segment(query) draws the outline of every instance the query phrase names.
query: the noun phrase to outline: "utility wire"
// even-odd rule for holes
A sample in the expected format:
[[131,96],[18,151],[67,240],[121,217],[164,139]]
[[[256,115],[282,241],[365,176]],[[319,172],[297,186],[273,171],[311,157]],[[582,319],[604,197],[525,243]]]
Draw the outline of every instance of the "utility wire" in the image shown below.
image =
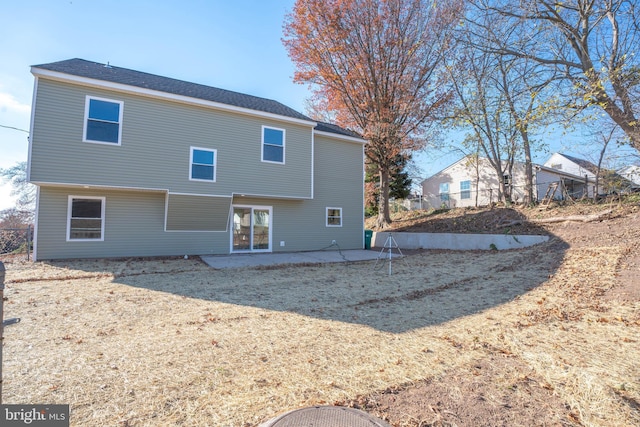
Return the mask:
[[31,133],[29,131],[22,129],[10,126],[2,125],[0,123],[0,127],[10,129],[19,131],[27,133]]

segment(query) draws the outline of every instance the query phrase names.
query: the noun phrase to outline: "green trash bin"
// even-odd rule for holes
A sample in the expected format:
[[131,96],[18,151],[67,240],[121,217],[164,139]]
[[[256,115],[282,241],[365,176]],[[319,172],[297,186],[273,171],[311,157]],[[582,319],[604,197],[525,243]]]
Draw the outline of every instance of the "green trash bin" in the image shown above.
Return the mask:
[[367,249],[371,249],[371,244],[373,233],[373,231],[371,230],[366,229],[365,231],[364,229],[365,243],[364,248]]

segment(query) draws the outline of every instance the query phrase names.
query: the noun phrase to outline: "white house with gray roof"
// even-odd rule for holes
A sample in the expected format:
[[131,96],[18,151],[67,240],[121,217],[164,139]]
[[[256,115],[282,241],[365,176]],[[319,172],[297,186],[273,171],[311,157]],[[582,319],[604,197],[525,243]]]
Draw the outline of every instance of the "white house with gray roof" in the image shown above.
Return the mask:
[[[514,202],[519,203],[525,200],[526,193],[525,188],[526,176],[525,163],[515,161],[511,172],[504,170],[502,177],[498,177],[488,158],[480,157],[466,156],[421,182],[423,203],[430,207],[436,208],[445,207],[449,208],[460,207],[486,206],[499,201],[498,195],[500,190],[500,178],[511,188],[511,197]],[[556,199],[592,197],[595,190],[595,176],[591,175],[584,176],[575,161],[577,159],[554,154],[545,165],[534,165],[533,172],[534,198],[538,201],[542,201],[548,193],[549,187],[557,185],[558,190],[548,196]],[[563,167],[558,167],[557,159],[564,160]]]
[[276,101],[79,59],[32,66],[35,83],[32,111],[28,180],[38,187],[34,258],[41,259],[186,255],[319,250],[327,247],[353,249],[363,247],[364,207],[363,165],[365,141],[354,133],[331,124],[319,123]]

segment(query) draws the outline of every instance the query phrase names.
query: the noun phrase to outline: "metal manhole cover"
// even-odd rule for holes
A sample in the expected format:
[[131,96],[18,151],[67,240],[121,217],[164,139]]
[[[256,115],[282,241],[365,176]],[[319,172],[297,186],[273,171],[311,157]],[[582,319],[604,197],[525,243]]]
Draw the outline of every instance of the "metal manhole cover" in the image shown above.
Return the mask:
[[350,408],[334,406],[315,406],[294,410],[279,416],[267,422],[260,425],[259,427],[391,427],[389,424],[362,411]]

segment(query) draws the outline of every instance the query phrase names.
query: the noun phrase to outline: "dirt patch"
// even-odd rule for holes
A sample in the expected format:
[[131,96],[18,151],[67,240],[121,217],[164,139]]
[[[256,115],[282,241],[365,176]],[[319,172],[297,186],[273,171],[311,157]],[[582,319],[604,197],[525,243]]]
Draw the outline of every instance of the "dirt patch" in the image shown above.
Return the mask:
[[[426,211],[422,210],[406,211],[392,214],[393,223],[382,231],[441,233],[461,233],[543,235],[547,235],[555,229],[554,223],[537,222],[555,218],[572,217],[586,217],[606,213],[601,219],[611,219],[625,217],[632,214],[640,212],[640,206],[636,203],[612,204],[608,203],[596,204],[589,202],[583,202],[567,205],[560,205],[554,204],[547,208],[536,207],[530,208],[516,206],[511,208],[499,207],[487,207],[432,210]],[[368,218],[364,226],[375,231],[381,231],[374,226],[376,218]]]
[[633,208],[592,223],[552,223],[543,227],[553,238],[547,243],[526,249],[506,251],[418,251],[395,264],[392,276],[374,262],[289,266],[285,268],[213,270],[194,259],[77,260],[46,263],[7,258],[5,318],[20,317],[22,322],[5,328],[3,403],[70,403],[72,425],[156,426],[160,425],[253,427],[281,412],[305,406],[333,403],[359,407],[388,420],[395,427],[502,425],[569,425],[602,426],[640,425],[640,300],[622,296],[624,271],[635,270],[640,220]]
[[628,253],[621,259],[619,270],[619,285],[608,293],[608,298],[633,301],[640,301],[640,277],[638,273],[640,270],[640,246],[636,243],[634,246],[630,247]]
[[440,377],[427,379],[404,387],[393,387],[371,395],[359,397],[344,404],[373,414],[398,426],[520,426],[543,425],[551,426],[572,425],[579,425],[579,418],[563,401],[553,394],[552,387],[527,366],[511,356],[501,355],[478,360],[465,367],[445,372]]

